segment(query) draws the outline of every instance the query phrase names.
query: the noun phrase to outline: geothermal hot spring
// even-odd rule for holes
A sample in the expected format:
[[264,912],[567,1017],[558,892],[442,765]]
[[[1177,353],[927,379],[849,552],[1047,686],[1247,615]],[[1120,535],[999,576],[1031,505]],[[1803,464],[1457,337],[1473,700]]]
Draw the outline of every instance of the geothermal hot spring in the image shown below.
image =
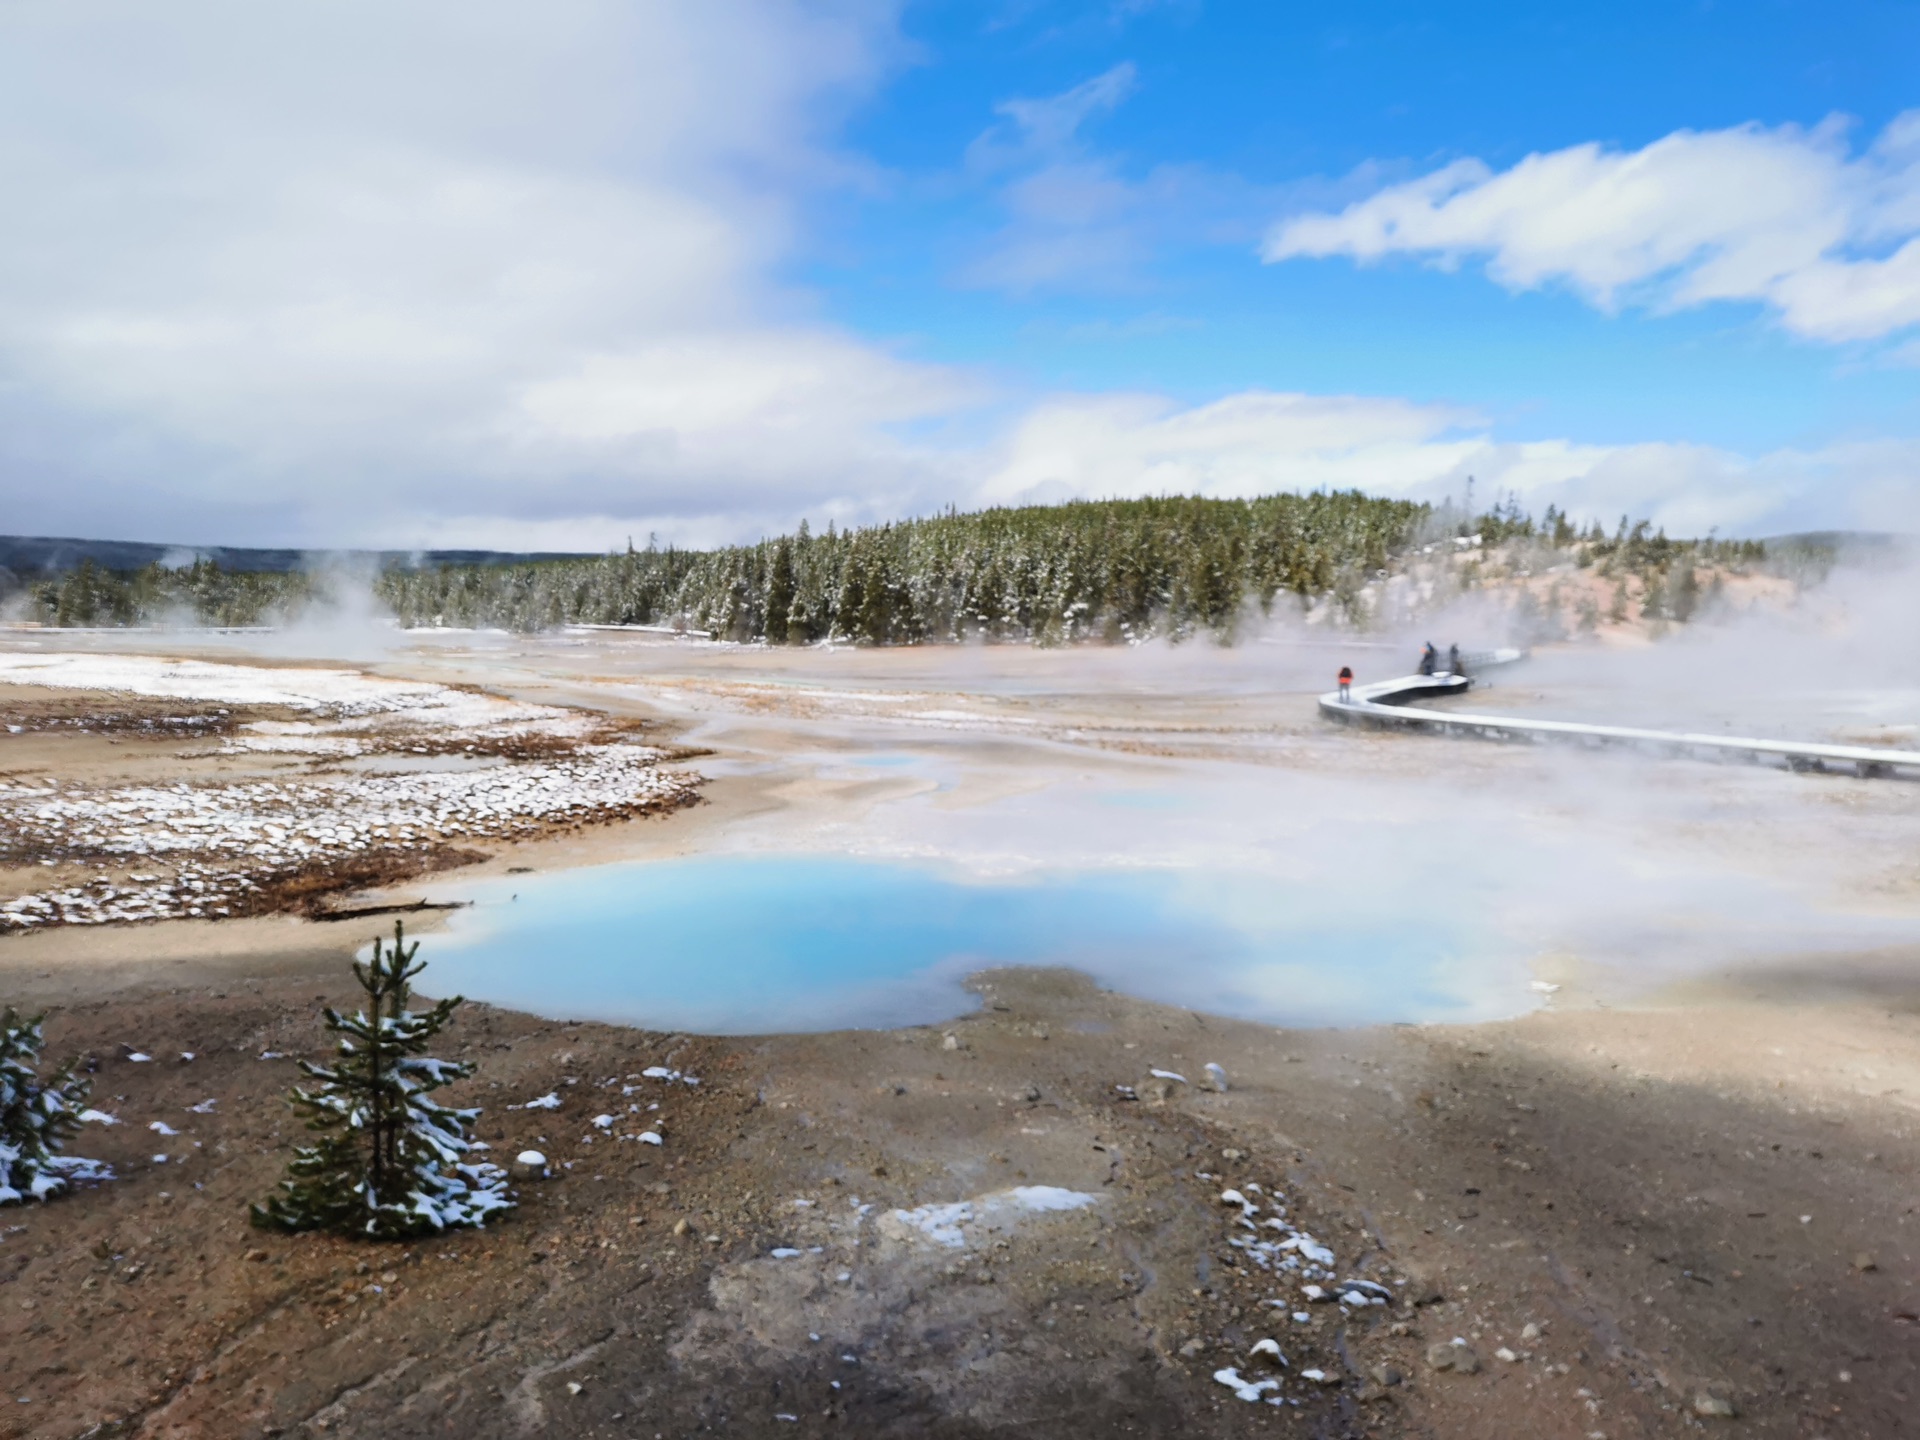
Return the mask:
[[[1111,989],[1216,1014],[1287,1025],[1476,1021],[1622,986],[1644,990],[1718,966],[1896,943],[1911,932],[1902,916],[1838,903],[1832,857],[1871,841],[1872,822],[1836,811],[1814,780],[1768,771],[1541,750],[1516,767],[1499,747],[1413,741],[1414,772],[1371,773],[1348,735],[1312,738],[1329,763],[1308,766],[1037,753],[1039,745],[984,756],[977,740],[917,739],[780,757],[785,769],[855,782],[884,774],[900,793],[841,817],[733,822],[688,855],[436,885],[435,898],[467,901],[429,945],[433,989],[549,1015],[728,1034],[938,1022],[975,1008],[964,977],[999,965],[1071,966]],[[1848,846],[1824,851],[1821,836],[1844,822]],[[1705,824],[1738,842],[1700,843]]]
[[1456,920],[1385,908],[1342,922],[1307,889],[1252,872],[1205,873],[1182,869],[1038,872],[1021,878],[975,879],[939,866],[822,855],[733,855],[595,867],[488,883],[469,892],[475,906],[454,916],[450,938],[433,947],[438,986],[541,1013],[732,1033],[914,1024],[955,1016],[973,1007],[961,983],[969,972],[1004,965],[1067,965],[1129,993],[1253,1018],[1321,1023],[1470,1015],[1459,971],[1465,956],[1499,949]]

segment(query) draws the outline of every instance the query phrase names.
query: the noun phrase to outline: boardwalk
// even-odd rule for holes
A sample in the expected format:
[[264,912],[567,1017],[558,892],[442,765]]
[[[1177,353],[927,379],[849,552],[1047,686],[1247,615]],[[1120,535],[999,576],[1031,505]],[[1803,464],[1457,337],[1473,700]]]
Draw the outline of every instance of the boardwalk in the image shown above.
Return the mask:
[[1686,733],[1431,708],[1414,702],[1464,696],[1473,684],[1467,676],[1441,672],[1431,676],[1414,675],[1352,688],[1350,699],[1343,701],[1335,690],[1318,698],[1322,714],[1339,722],[1398,727],[1508,741],[1564,741],[1592,746],[1622,745],[1672,756],[1743,760],[1756,763],[1776,763],[1797,771],[1853,773],[1864,778],[1920,778],[1920,751]]

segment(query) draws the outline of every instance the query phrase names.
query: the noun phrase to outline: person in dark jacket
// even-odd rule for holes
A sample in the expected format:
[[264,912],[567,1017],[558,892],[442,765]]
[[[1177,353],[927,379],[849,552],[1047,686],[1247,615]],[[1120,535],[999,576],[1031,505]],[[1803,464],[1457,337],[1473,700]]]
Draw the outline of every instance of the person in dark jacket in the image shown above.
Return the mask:
[[1448,669],[1453,675],[1465,677],[1465,672],[1459,648],[1457,643],[1450,645],[1448,660]]
[[1435,672],[1438,658],[1436,648],[1429,642],[1424,646],[1419,666],[1419,674],[1423,676],[1432,676]]

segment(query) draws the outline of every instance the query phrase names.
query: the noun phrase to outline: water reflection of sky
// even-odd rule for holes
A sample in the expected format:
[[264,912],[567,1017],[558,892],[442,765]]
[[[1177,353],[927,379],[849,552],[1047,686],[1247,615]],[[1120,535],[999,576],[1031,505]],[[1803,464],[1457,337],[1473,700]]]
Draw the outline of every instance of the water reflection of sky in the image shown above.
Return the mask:
[[467,890],[474,902],[431,947],[433,989],[557,1016],[622,1020],[654,1027],[742,1033],[936,1021],[972,1008],[961,977],[983,967],[1024,964],[1068,965],[1135,995],[1258,1020],[1314,1024],[1393,1019],[1470,1018],[1487,1010],[1477,975],[1490,961],[1518,974],[1519,956],[1486,954],[1498,942],[1455,923],[1376,904],[1365,915],[1339,914],[1325,897],[1265,875],[1168,870],[1040,873],[1022,880],[977,881],[925,866],[830,856],[735,855],[589,868],[487,883]]

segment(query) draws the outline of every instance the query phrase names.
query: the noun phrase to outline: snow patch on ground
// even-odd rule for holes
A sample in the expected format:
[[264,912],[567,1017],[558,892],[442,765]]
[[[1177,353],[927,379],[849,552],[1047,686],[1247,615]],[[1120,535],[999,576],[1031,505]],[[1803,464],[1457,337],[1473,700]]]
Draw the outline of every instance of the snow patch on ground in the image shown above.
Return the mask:
[[977,1233],[1010,1230],[1025,1216],[1075,1211],[1097,1204],[1100,1197],[1055,1186],[1022,1186],[961,1201],[891,1211],[878,1221],[882,1233],[892,1238],[918,1243],[929,1242],[946,1248],[963,1249]]
[[150,656],[76,653],[0,653],[0,683],[105,691],[154,698],[190,700],[216,704],[271,706],[323,713],[340,719],[403,714],[423,723],[459,729],[518,722],[582,720],[574,712],[468,692],[429,682],[392,679],[349,670],[255,666]]
[[[531,838],[554,827],[605,820],[682,803],[700,783],[697,776],[661,770],[662,752],[643,745],[593,742],[595,717],[421,682],[394,680],[346,671],[256,667],[140,656],[0,653],[0,682],[93,689],[214,703],[277,705],[314,713],[312,722],[256,722],[222,743],[227,750],[290,750],[326,758],[377,752],[427,755],[458,752],[462,767],[387,773],[325,771],[291,778],[89,786],[37,779],[0,783],[0,852],[20,851],[111,867],[156,867],[172,874],[140,873],[29,893],[0,904],[0,933],[56,925],[222,917],[272,908],[262,882],[371,855],[429,854],[462,844]],[[474,751],[530,743],[519,759]]]

